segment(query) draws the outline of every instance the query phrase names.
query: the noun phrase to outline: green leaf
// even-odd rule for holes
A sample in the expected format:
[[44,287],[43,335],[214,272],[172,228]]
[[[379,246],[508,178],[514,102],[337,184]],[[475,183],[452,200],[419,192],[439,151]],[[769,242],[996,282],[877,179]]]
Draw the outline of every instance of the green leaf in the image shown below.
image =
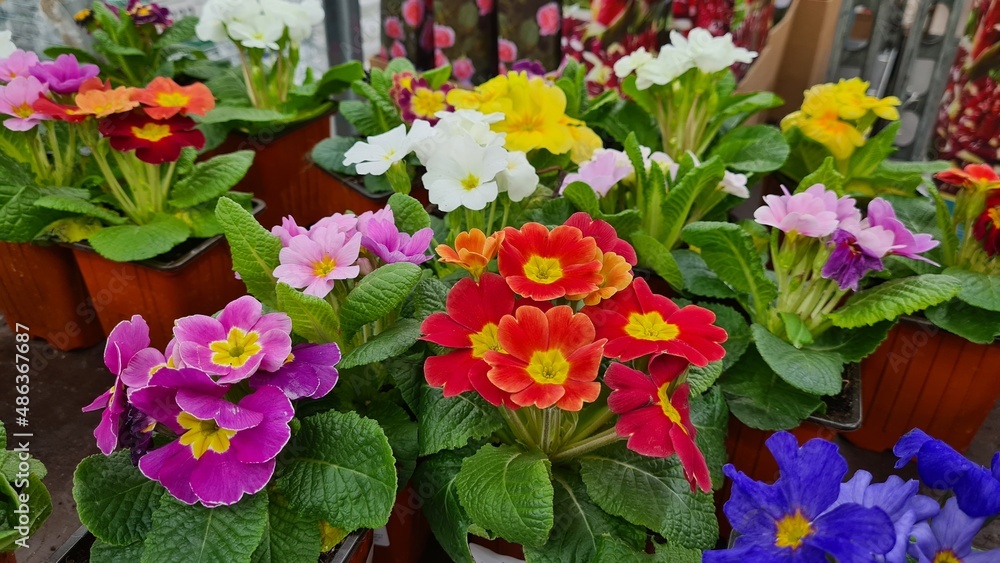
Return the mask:
[[191,207],[219,197],[224,194],[244,177],[252,164],[254,157],[254,151],[248,150],[242,150],[231,153],[220,155],[194,165],[190,172],[175,183],[170,191],[169,204],[176,208],[182,208]]
[[487,444],[472,456],[465,458],[455,483],[461,503],[474,523],[509,541],[522,544],[526,547],[536,547],[545,543],[553,524],[553,488],[550,478],[550,463],[543,453],[537,452],[524,452],[514,446],[504,445],[497,447]]
[[632,548],[640,550],[646,546],[646,531],[620,518],[607,514],[591,500],[579,475],[574,472],[556,473],[553,479],[554,496],[553,505],[555,514],[560,515],[555,521],[547,542],[543,546],[525,548],[525,558],[533,563],[569,563],[591,561],[597,556],[599,539],[608,536],[622,539]]
[[444,450],[458,448],[464,446],[471,440],[486,438],[503,426],[503,422],[497,410],[476,393],[466,393],[447,398],[443,396],[442,390],[424,385],[422,391],[418,415],[420,426],[419,437],[420,455],[428,455]]
[[421,335],[420,323],[413,319],[399,319],[396,323],[346,354],[338,365],[338,369],[347,369],[382,361],[401,355],[414,344],[418,341]]
[[894,321],[884,321],[877,324],[853,329],[845,329],[834,327],[824,332],[808,349],[811,350],[837,353],[845,363],[859,362],[874,352],[887,336],[889,330],[893,325]]
[[443,451],[422,461],[414,476],[415,487],[420,493],[423,501],[422,510],[438,542],[452,560],[458,563],[474,563],[468,544],[468,529],[472,522],[460,503],[455,481],[462,466],[463,456],[451,451]]
[[692,491],[677,457],[657,458],[642,456],[629,450],[623,442],[582,456],[580,460],[582,478],[592,499],[608,513],[622,517],[634,524],[649,528],[665,537],[672,543],[693,548],[713,548],[718,538],[718,523],[715,517],[713,497],[709,494]]
[[852,295],[845,304],[830,314],[829,318],[836,326],[851,328],[874,324],[884,320],[895,320],[900,316],[913,313],[944,302],[957,295],[962,288],[961,281],[949,275],[933,274],[927,274],[889,281]]
[[33,204],[41,197],[42,193],[39,189],[31,185],[14,186],[10,185],[0,185],[0,240],[11,242],[30,242],[50,223],[66,215],[63,213],[38,207]]
[[969,305],[993,312],[1000,312],[1000,275],[992,275],[974,272],[958,267],[949,267],[943,273],[957,279],[962,287],[956,297]]
[[728,169],[743,172],[764,173],[779,169],[788,157],[789,147],[781,133],[776,127],[765,125],[754,125],[743,127],[737,127],[722,137],[713,149],[710,154],[719,157]]
[[953,227],[951,211],[938,190],[932,183],[928,182],[925,185],[934,202],[936,219],[941,235],[941,243],[940,247],[944,264],[954,264],[958,249],[959,243],[958,237]]
[[[681,176],[679,182],[670,189],[660,207],[661,211],[660,219],[667,230],[657,238],[671,249],[676,246],[687,223],[695,203],[705,197],[708,192],[715,190],[724,177],[725,171],[725,166],[721,160],[716,157],[712,157]],[[655,208],[648,211],[655,213]]]
[[279,264],[279,253],[282,247],[280,239],[270,233],[261,226],[251,213],[235,202],[222,197],[217,204],[216,216],[223,228],[232,253],[234,270],[239,273],[242,280],[250,293],[265,304],[273,308],[277,308],[276,281],[272,273]]
[[185,16],[173,22],[170,26],[166,27],[161,35],[155,40],[155,48],[161,48],[195,39],[195,29],[198,22],[198,18],[194,16]]
[[775,374],[761,357],[756,348],[751,347],[732,368],[728,370],[720,382],[721,387],[726,396],[728,405],[732,414],[745,424],[753,428],[767,430],[790,429],[795,427],[824,404],[819,397],[801,391],[791,386]]
[[424,380],[423,374],[424,352],[420,352],[407,356],[392,358],[383,363],[391,378],[394,386],[400,393],[404,401],[411,412],[417,413],[419,409],[421,386]]
[[142,50],[135,47],[124,45],[120,45],[103,29],[97,29],[90,34],[94,41],[94,49],[109,58],[122,57],[145,57],[146,53]]
[[422,280],[416,284],[410,296],[413,309],[413,317],[421,322],[428,316],[435,312],[445,311],[447,298],[450,286],[437,278],[433,277]]
[[421,203],[414,198],[408,195],[399,193],[395,193],[389,197],[388,204],[392,211],[395,224],[401,232],[405,232],[412,235],[421,229],[430,228],[430,218],[428,214]]
[[427,81],[429,88],[436,90],[445,84],[451,76],[452,72],[452,68],[451,65],[446,65],[426,71],[421,74],[421,77]]
[[646,168],[645,163],[642,157],[640,146],[634,132],[630,132],[624,143],[624,150],[632,165],[636,178],[636,185],[641,188],[646,185]]
[[862,178],[872,175],[881,163],[888,159],[896,150],[894,143],[901,124],[900,120],[889,124],[877,134],[869,138],[862,147],[860,147],[852,153],[848,169],[851,177]]
[[78,465],[73,478],[73,495],[81,522],[98,538],[112,545],[123,546],[142,540],[150,531],[154,512],[159,504],[165,490],[160,484],[144,476],[137,467],[132,465],[129,452],[119,451],[110,456],[94,455],[87,457]]
[[418,425],[403,408],[389,400],[382,399],[374,402],[366,412],[366,416],[377,421],[385,434],[392,450],[395,460],[397,476],[397,488],[402,490],[410,479],[416,466],[418,454]]
[[94,204],[89,201],[89,193],[85,190],[80,190],[69,188],[49,188],[43,192],[42,196],[34,202],[34,206],[57,211],[61,211],[95,218],[112,225],[120,225],[129,221],[125,218],[111,210]]
[[[235,122],[266,123],[282,121],[292,117],[276,110],[248,107],[226,106],[220,105],[208,112],[205,116],[195,118],[199,123],[208,124]],[[220,94],[213,89],[213,93],[218,97],[223,98]]]
[[760,319],[766,318],[766,313],[777,295],[777,287],[767,276],[753,245],[750,235],[738,226],[730,223],[706,222],[695,222],[684,228],[683,238],[687,243],[700,249],[701,256],[709,267],[725,282],[740,292],[749,294],[751,298],[751,305]]
[[567,186],[563,192],[562,196],[569,200],[577,210],[585,212],[593,217],[597,217],[601,215],[600,208],[596,194],[591,186],[581,181],[576,181]]
[[59,55],[66,54],[71,54],[75,56],[80,64],[102,64],[99,60],[87,51],[76,47],[58,45],[46,47],[43,52],[46,57],[55,60]]
[[685,249],[676,249],[671,252],[683,277],[683,288],[686,292],[700,296],[722,299],[734,298],[736,295],[733,289],[720,280],[716,274],[710,269],[698,253]]
[[657,545],[654,561],[661,563],[701,563],[703,560],[703,554],[701,550],[695,549],[690,549],[673,545]]
[[396,478],[391,448],[385,435],[374,420],[363,418],[353,412],[344,413],[330,411],[302,419],[301,428],[287,448],[290,454],[285,472],[277,479],[277,484],[292,508],[301,514],[323,519],[332,526],[350,531],[364,527],[377,528],[386,524],[396,496]]
[[844,195],[844,186],[845,180],[844,176],[837,171],[835,161],[833,157],[828,157],[823,161],[822,165],[813,172],[802,178],[794,192],[799,193],[803,192],[813,185],[820,184],[840,195]]
[[351,137],[333,137],[323,140],[314,147],[311,153],[311,159],[316,165],[325,170],[351,176],[357,175],[356,169],[354,165],[344,165],[344,155],[358,140]]
[[357,100],[346,100],[339,104],[338,111],[357,131],[361,136],[374,136],[388,131],[379,121],[371,105]]
[[603,536],[598,539],[596,552],[593,561],[595,563],[650,563],[653,559],[642,550],[634,549],[618,539],[608,536]]
[[[25,495],[29,497],[27,505],[27,522],[23,524],[28,528],[28,536],[33,536],[52,513],[52,504],[50,494],[38,476],[30,473],[27,478],[27,483],[15,490],[11,483],[5,480],[0,480],[0,516],[6,517],[8,526],[0,526],[0,553],[15,550],[18,546],[15,542],[23,537],[17,530],[11,530],[15,516],[13,506],[4,506],[3,489],[7,488],[6,495],[11,499],[15,493]],[[17,525],[22,525],[19,515]],[[23,485],[19,481],[16,485]],[[19,498],[16,504],[20,504]]]
[[277,308],[291,317],[294,332],[309,342],[322,344],[323,343],[337,342],[339,338],[338,318],[331,305],[326,300],[306,294],[283,283],[279,283],[276,287]]
[[954,299],[937,306],[929,308],[925,312],[926,317],[937,326],[975,343],[982,344],[992,344],[1000,335],[1000,315],[970,305],[958,299]]
[[808,345],[813,343],[813,336],[803,320],[796,313],[780,312],[779,315],[783,322],[788,341],[795,347],[800,349]]
[[785,381],[800,390],[816,395],[835,395],[841,391],[844,361],[837,353],[807,349],[799,349],[771,333],[766,327],[755,323],[751,328],[757,349],[767,364]]
[[723,372],[723,366],[721,361],[712,362],[703,367],[691,366],[688,373],[688,382],[690,385],[692,395],[698,395],[703,393],[709,389],[721,376]]
[[346,337],[350,337],[364,325],[383,317],[395,310],[400,306],[421,277],[421,271],[419,267],[406,261],[382,266],[363,278],[348,295],[341,309],[341,326]]
[[717,489],[722,486],[724,478],[722,468],[728,458],[725,441],[728,429],[729,411],[722,392],[718,386],[713,386],[710,391],[702,395],[691,397],[690,402],[691,409],[690,413],[692,424],[697,428],[696,444],[704,456],[711,474],[713,487]]
[[325,99],[335,94],[345,91],[355,81],[363,79],[365,74],[362,64],[358,61],[350,61],[329,68],[323,73],[318,82],[315,97],[321,99]]
[[770,92],[755,92],[732,96],[719,108],[719,113],[712,119],[725,118],[744,115],[747,117],[755,113],[765,110],[781,106],[784,102],[780,97]]
[[235,505],[206,508],[198,504],[187,505],[166,493],[153,515],[153,526],[145,540],[141,563],[161,563],[167,561],[184,561],[190,563],[249,562],[252,554],[260,542],[267,522],[267,494],[261,493],[244,498]]
[[699,303],[698,305],[714,312],[716,316],[715,324],[726,330],[728,337],[722,345],[727,353],[722,360],[722,366],[724,370],[734,365],[747,349],[751,341],[751,334],[749,326],[743,315],[731,307],[715,303]]
[[95,538],[90,551],[90,563],[134,563],[141,560],[144,547],[141,541],[124,546],[117,546],[109,544]]
[[640,232],[632,233],[631,241],[635,249],[641,265],[648,267],[675,289],[682,291],[685,287],[682,271],[668,248],[656,239]]
[[149,222],[143,225],[123,225],[107,227],[89,237],[89,242],[96,252],[107,259],[118,262],[129,262],[153,258],[167,252],[190,237],[192,231],[184,221],[170,215],[158,214]]
[[302,517],[293,511],[279,498],[272,496],[268,502],[265,525],[260,544],[256,548],[250,559],[251,563],[295,563],[319,559],[321,542],[320,528],[315,519]]

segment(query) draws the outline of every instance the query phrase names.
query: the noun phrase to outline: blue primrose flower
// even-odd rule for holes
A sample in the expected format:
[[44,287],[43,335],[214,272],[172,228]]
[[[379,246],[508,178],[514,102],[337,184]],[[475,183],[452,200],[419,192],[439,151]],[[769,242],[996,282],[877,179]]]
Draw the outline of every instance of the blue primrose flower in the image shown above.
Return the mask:
[[840,495],[842,482],[848,470],[847,463],[833,443],[814,438],[800,448],[794,436],[786,432],[777,432],[766,443],[780,468],[780,478],[772,485],[754,481],[728,463],[724,468],[725,474],[733,480],[732,495],[724,506],[724,511],[735,531],[740,534],[731,550],[705,551],[703,562],[708,563],[827,563],[829,555],[840,563],[870,563],[875,555],[884,555],[892,550],[897,540],[891,518],[882,509],[854,503],[845,503],[834,506]]
[[915,541],[909,545],[909,554],[920,563],[1000,563],[1000,549],[983,552],[972,552],[972,542],[986,520],[982,517],[972,518],[962,511],[956,498],[948,498],[940,514],[929,522],[918,523],[913,529],[912,536]]
[[915,457],[919,476],[926,486],[933,489],[953,491],[959,507],[968,515],[974,518],[982,517],[986,518],[1000,514],[1000,451],[993,456],[991,470],[972,462],[942,441],[932,438],[921,430],[914,429],[902,437],[894,447],[893,453],[900,458],[895,467],[902,468]]

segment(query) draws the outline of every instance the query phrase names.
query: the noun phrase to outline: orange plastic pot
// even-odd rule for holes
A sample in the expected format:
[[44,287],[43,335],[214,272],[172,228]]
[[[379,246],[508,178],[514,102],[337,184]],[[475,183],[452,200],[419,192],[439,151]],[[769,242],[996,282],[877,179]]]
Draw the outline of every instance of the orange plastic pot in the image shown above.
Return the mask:
[[336,202],[336,210],[330,213],[350,211],[359,214],[369,211],[375,211],[381,209],[386,205],[391,193],[375,193],[366,189],[361,178],[347,176],[326,171],[312,165],[313,169],[319,171],[324,177],[324,188]]
[[973,343],[941,329],[924,319],[905,317],[891,330],[888,337],[876,351],[862,362],[862,375],[864,382],[863,403],[867,417],[859,430],[843,435],[847,440],[860,447],[874,451],[890,450],[903,434],[917,427],[961,452],[967,448],[1000,396],[1000,378],[996,369],[1000,364],[1000,342],[987,345]]
[[42,338],[54,347],[64,351],[96,345],[105,337],[94,311],[90,306],[86,288],[71,251],[62,247],[0,242],[0,310],[12,331],[17,323],[27,327],[30,336]]
[[431,534],[429,525],[421,510],[423,499],[409,484],[398,492],[389,520],[383,529],[376,531],[374,541],[374,561],[390,563],[416,563],[420,561]]
[[[99,255],[88,246],[80,244],[72,245],[72,252],[91,298],[91,303],[106,336],[119,322],[137,314],[141,315],[149,325],[152,346],[162,348],[171,339],[174,319],[195,314],[212,314],[220,310],[229,302],[247,293],[244,284],[234,276],[229,246],[223,236],[217,236],[203,241],[185,254],[169,262],[153,260],[131,263],[113,262]],[[255,214],[265,208],[261,202],[255,201]]]

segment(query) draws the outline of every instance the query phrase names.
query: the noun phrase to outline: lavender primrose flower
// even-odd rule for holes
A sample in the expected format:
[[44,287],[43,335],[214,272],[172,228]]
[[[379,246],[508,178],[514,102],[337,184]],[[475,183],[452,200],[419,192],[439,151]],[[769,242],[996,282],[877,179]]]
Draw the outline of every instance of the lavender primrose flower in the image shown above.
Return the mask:
[[881,271],[884,267],[882,259],[893,246],[893,234],[879,227],[863,228],[855,221],[845,221],[833,234],[831,244],[835,247],[821,271],[822,278],[836,280],[841,290],[849,289],[858,291],[860,280],[871,271]]
[[17,77],[26,77],[31,75],[30,69],[39,63],[38,56],[33,52],[17,49],[8,57],[0,61],[0,83],[6,83],[11,81]]
[[732,495],[724,506],[724,511],[734,529],[740,534],[733,549],[705,551],[704,563],[740,563],[825,562],[830,555],[840,563],[871,562],[872,554],[881,555],[890,551],[895,543],[894,529],[889,516],[880,509],[847,503],[831,508],[838,498],[842,481],[847,471],[847,464],[833,443],[813,439],[800,448],[795,437],[787,432],[777,432],[765,442],[779,465],[781,477],[772,485],[754,481],[728,463],[724,468],[725,474],[733,480]]
[[332,290],[337,280],[354,279],[360,274],[360,268],[354,263],[358,260],[362,239],[361,233],[354,233],[351,237],[331,226],[311,230],[308,236],[301,235],[293,237],[287,246],[279,252],[279,266],[272,272],[279,282],[285,283],[294,288],[302,289],[305,294],[320,298],[326,297]]
[[92,64],[80,64],[74,55],[70,54],[58,55],[55,61],[43,62],[31,67],[30,71],[31,75],[48,85],[51,90],[58,94],[71,94],[77,92],[85,80],[98,76],[99,72],[99,66]]
[[293,238],[297,236],[309,234],[309,229],[298,226],[292,216],[287,216],[282,218],[282,225],[276,225],[271,228],[271,234],[278,237],[281,240],[283,247],[287,247]]
[[335,366],[341,359],[341,353],[337,343],[321,344],[307,344],[295,345],[284,365],[274,372],[258,372],[249,379],[250,389],[257,389],[268,385],[280,388],[291,401],[302,398],[319,399],[325,396],[331,391],[338,381],[338,372]]
[[426,254],[433,236],[433,230],[429,228],[420,229],[412,235],[400,231],[391,220],[372,219],[365,227],[366,231],[362,237],[361,244],[386,264],[401,262],[409,262],[418,265],[432,258]]
[[973,540],[982,527],[985,521],[983,517],[973,518],[963,512],[955,498],[949,498],[940,513],[929,523],[923,522],[916,525],[912,532],[915,542],[909,545],[909,555],[916,559],[918,563],[997,563],[1000,559],[1000,548],[984,552],[973,552],[972,547]]
[[891,204],[882,198],[875,198],[869,203],[867,213],[867,223],[874,227],[881,227],[894,235],[893,247],[890,253],[915,260],[921,260],[936,265],[934,261],[919,255],[938,246],[941,242],[934,240],[930,234],[914,234],[899,221]]
[[358,229],[359,218],[352,214],[348,214],[334,213],[333,215],[323,218],[318,221],[311,227],[310,232],[323,228],[333,228],[338,231],[347,234],[350,238]]
[[765,205],[755,210],[754,219],[760,224],[777,228],[786,233],[797,233],[805,237],[820,238],[832,234],[843,221],[854,219],[860,220],[860,214],[855,206],[855,201],[848,197],[838,198],[835,192],[828,190],[821,184],[815,184],[803,192],[792,194],[782,185],[783,195],[770,195],[764,196]]
[[262,304],[251,296],[244,296],[226,305],[217,318],[201,315],[188,316],[175,321],[174,331],[180,358],[185,364],[219,377],[219,383],[234,383],[247,378],[259,369],[274,371],[281,367],[291,351],[291,319],[284,313],[262,314]]
[[916,457],[917,470],[922,482],[928,487],[938,490],[952,490],[962,511],[973,518],[988,518],[1000,513],[1000,451],[993,456],[990,470],[969,460],[942,441],[934,439],[921,430],[915,428],[902,437],[893,448],[893,453],[900,458],[895,467],[900,469]]
[[904,481],[897,476],[891,476],[883,483],[872,484],[872,474],[860,469],[849,481],[841,484],[839,497],[831,509],[843,504],[852,503],[882,509],[893,522],[896,537],[894,548],[883,556],[874,556],[876,562],[897,563],[905,563],[910,534],[916,524],[937,515],[941,508],[936,500],[917,494],[920,483],[916,480]]
[[127,403],[122,375],[130,361],[139,351],[149,346],[149,328],[145,320],[140,315],[135,315],[129,320],[118,323],[109,335],[104,354],[104,363],[115,377],[114,383],[109,390],[98,397],[90,404],[83,408],[83,413],[104,409],[100,422],[93,432],[99,449],[106,455],[110,455],[118,446],[123,414],[126,412]]
[[370,211],[365,212],[358,216],[356,227],[357,231],[363,234],[367,234],[368,230],[368,225],[373,221],[387,221],[394,224],[394,217],[391,206],[387,205],[383,208],[374,212]]
[[589,161],[582,164],[577,172],[569,174],[566,176],[560,189],[560,193],[564,192],[567,187],[574,182],[582,182],[590,186],[599,197],[604,197],[619,182],[633,173],[633,169],[626,159],[623,163],[618,151],[599,149]]
[[177,440],[148,452],[139,460],[139,469],[147,477],[160,483],[176,498],[187,504],[199,502],[207,507],[235,504],[246,494],[255,494],[265,487],[274,472],[276,457],[291,437],[289,423],[295,413],[289,400],[281,390],[269,385],[258,388],[234,404],[224,398],[230,387],[215,382],[209,374],[188,367],[179,370],[163,369],[156,373],[147,387],[134,391],[129,398],[137,408],[171,429],[179,436]]

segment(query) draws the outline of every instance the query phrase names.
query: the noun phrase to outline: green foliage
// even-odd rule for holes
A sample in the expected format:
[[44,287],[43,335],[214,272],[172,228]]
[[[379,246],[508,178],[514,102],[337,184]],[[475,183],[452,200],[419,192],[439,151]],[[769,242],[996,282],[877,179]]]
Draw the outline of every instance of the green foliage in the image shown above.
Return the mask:
[[843,175],[836,170],[836,166],[833,157],[829,157],[823,160],[822,165],[801,179],[794,193],[798,193],[803,192],[813,185],[820,184],[839,195],[844,195],[844,187],[845,179]]
[[309,342],[316,343],[327,343],[340,341],[339,320],[330,303],[323,299],[306,294],[283,283],[276,285],[277,309],[289,315],[292,321],[293,332]]
[[789,429],[796,427],[811,414],[824,405],[818,396],[801,391],[791,386],[775,373],[763,360],[755,347],[748,349],[736,364],[726,372],[725,376],[720,380],[720,386],[725,394],[730,411],[743,423],[753,428],[768,430]]
[[749,173],[761,173],[774,171],[781,167],[789,153],[789,146],[778,129],[763,124],[743,127],[737,127],[722,137],[710,152],[711,156],[719,157],[727,169]]
[[165,493],[154,513],[152,527],[144,542],[141,563],[160,563],[166,561],[183,561],[192,563],[239,562],[249,563],[251,556],[261,541],[267,522],[267,494],[261,493],[244,498],[237,504],[212,508],[206,508],[198,504],[187,505]]
[[110,456],[98,455],[89,456],[80,463],[74,474],[73,496],[81,522],[98,538],[109,545],[124,546],[142,541],[152,528],[153,515],[166,491],[160,484],[146,477],[132,464],[129,451],[119,451]]
[[402,490],[410,479],[416,466],[418,454],[418,425],[404,409],[384,395],[373,402],[365,412],[366,416],[377,421],[385,434],[392,450],[395,461],[397,478],[397,488]]
[[417,418],[420,424],[419,441],[421,455],[429,455],[444,450],[459,448],[465,446],[469,441],[488,437],[504,425],[497,410],[476,393],[465,393],[452,397],[445,397],[440,389],[423,385]]
[[684,290],[686,286],[682,270],[668,248],[657,239],[641,233],[634,233],[630,238],[639,260],[639,264],[648,267],[676,290]]
[[472,522],[460,503],[455,481],[462,467],[463,456],[454,451],[444,451],[433,455],[421,462],[414,476],[416,490],[420,491],[423,502],[422,511],[439,543],[451,559],[458,563],[473,563],[468,543],[468,530]]
[[1000,316],[993,312],[972,306],[958,299],[954,299],[925,310],[926,317],[937,326],[977,344],[992,344],[1000,335]]
[[[724,177],[726,165],[720,158],[714,156],[684,173],[678,172],[679,181],[666,195],[661,205],[644,210],[648,214],[653,214],[655,218],[652,223],[653,227],[648,228],[649,234],[657,238],[666,246],[672,249],[679,245],[682,231],[690,220],[692,211],[698,202],[708,197],[709,193],[715,190]],[[682,161],[682,169],[685,160],[691,158],[687,156]],[[652,224],[647,220],[644,225]]]
[[81,188],[48,188],[43,191],[41,196],[33,203],[36,207],[95,218],[112,225],[120,225],[126,223],[126,219],[117,213],[97,204],[92,203],[89,191]]
[[338,366],[342,369],[349,369],[355,367],[379,362],[399,356],[408,350],[421,337],[420,323],[413,319],[399,319],[394,324],[355,348],[343,357]]
[[682,289],[688,293],[699,296],[721,299],[735,298],[736,294],[733,289],[724,283],[707,265],[699,253],[686,249],[675,249],[671,253],[683,277]]
[[524,452],[513,446],[499,446],[485,445],[475,454],[464,459],[455,483],[461,503],[474,523],[485,529],[512,542],[523,544],[526,548],[542,546],[545,542],[553,525],[553,486],[550,479],[550,461],[540,452]]
[[421,203],[409,195],[396,193],[389,197],[388,204],[392,210],[395,224],[401,232],[405,232],[412,235],[419,230],[430,227],[430,218],[428,214]]
[[90,236],[89,241],[94,250],[102,256],[110,260],[120,262],[129,262],[153,258],[167,252],[191,236],[191,229],[183,220],[170,215],[158,214],[144,225],[120,225],[107,227]]
[[357,173],[354,165],[348,165],[344,164],[344,155],[358,140],[351,137],[331,137],[323,140],[312,149],[311,155],[311,159],[316,165],[325,170],[349,176],[356,176]]
[[194,164],[190,171],[178,180],[171,188],[169,203],[176,208],[188,208],[218,198],[224,194],[244,177],[252,164],[255,152],[248,150],[243,150],[227,154],[219,155],[205,161]]
[[287,506],[280,497],[271,496],[267,506],[266,519],[261,541],[254,551],[250,559],[251,563],[297,563],[301,561],[311,561],[320,557],[320,528],[316,521],[298,515]]
[[716,315],[715,324],[726,330],[728,339],[722,344],[726,352],[725,356],[722,360],[722,369],[727,369],[737,362],[747,349],[751,341],[751,334],[749,326],[742,314],[729,306],[708,302],[697,304],[712,311]]
[[996,313],[1000,311],[1000,276],[974,272],[956,267],[945,269],[944,274],[951,276],[959,282],[960,290],[957,295],[958,299],[972,306]]
[[949,275],[935,274],[927,274],[889,281],[852,295],[845,304],[829,315],[834,325],[845,328],[853,328],[873,324],[885,320],[894,320],[900,316],[913,313],[944,302],[957,295],[962,288],[960,280]]
[[263,303],[273,308],[277,307],[276,281],[271,272],[279,265],[279,253],[282,247],[280,239],[266,231],[249,212],[233,201],[223,198],[218,203],[216,210],[217,219],[222,226],[230,247],[233,259],[234,270],[239,273],[249,292]]
[[343,304],[341,311],[341,327],[345,337],[350,337],[364,325],[383,317],[400,306],[421,277],[421,269],[412,263],[402,262],[382,266],[363,278],[348,295]]
[[[52,502],[48,491],[41,480],[46,474],[44,466],[30,455],[27,460],[21,460],[22,453],[7,450],[6,430],[0,421],[0,554],[18,549],[18,541],[23,541],[22,529],[15,529],[15,526],[27,526],[27,537],[33,535],[46,520],[52,511]],[[21,521],[23,508],[22,495],[27,497],[27,522]],[[29,464],[26,475],[20,464],[25,461]]]
[[754,323],[751,328],[758,352],[772,370],[788,383],[799,390],[816,395],[835,395],[841,391],[844,361],[837,353],[808,349],[800,349],[774,335],[765,327]]
[[691,420],[697,430],[696,443],[700,451],[704,454],[712,479],[713,487],[717,489],[722,486],[723,480],[722,467],[727,461],[727,455],[725,443],[728,428],[729,410],[721,390],[718,386],[713,386],[709,391],[702,395],[690,398]]
[[30,242],[50,223],[66,216],[65,213],[34,205],[43,196],[41,191],[29,183],[17,185],[0,185],[0,240],[8,242]]

